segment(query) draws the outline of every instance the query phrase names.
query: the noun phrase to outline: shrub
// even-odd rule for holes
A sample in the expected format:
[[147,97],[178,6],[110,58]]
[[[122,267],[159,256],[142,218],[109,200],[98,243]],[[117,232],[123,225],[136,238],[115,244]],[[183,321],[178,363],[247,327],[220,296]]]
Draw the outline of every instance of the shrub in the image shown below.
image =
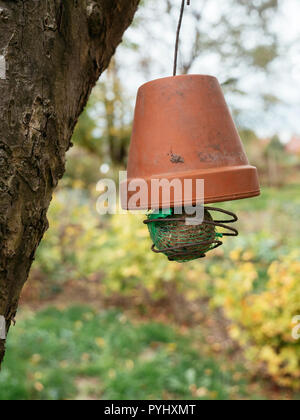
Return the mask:
[[172,288],[175,288],[177,293],[182,293],[187,292],[187,298],[193,298],[200,294],[197,292],[199,283],[203,277],[207,276],[204,267],[198,263],[184,265],[174,262],[169,262],[167,258],[163,255],[152,253],[151,248],[152,244],[147,227],[142,222],[145,216],[139,215],[126,214],[112,217],[108,229],[104,232],[105,238],[105,244],[99,257],[105,270],[106,274],[104,279],[105,293],[109,294],[116,293],[120,293],[126,296],[139,296],[142,300],[145,294],[153,300],[155,300],[166,297],[170,289],[168,285],[172,284]]
[[250,262],[241,261],[242,253],[231,255],[236,261],[236,266],[215,280],[216,293],[212,300],[215,304],[224,308],[226,316],[232,321],[230,332],[231,336],[240,343],[245,350],[245,355],[250,362],[259,368],[264,364],[269,375],[281,386],[288,386],[298,389],[300,388],[300,340],[296,341],[292,336],[292,321],[294,317],[300,314],[300,255],[296,251],[273,262],[267,272],[268,278],[263,290],[257,293],[255,285],[258,276],[255,265]]
[[[223,308],[226,316],[231,322],[230,335],[244,348],[246,358],[259,370],[264,365],[267,372],[279,385],[300,388],[300,342],[292,338],[292,319],[300,313],[300,252],[291,252],[299,243],[294,212],[287,216],[280,206],[272,216],[272,224],[268,222],[271,210],[256,210],[256,216],[240,218],[246,221],[242,229],[245,233],[237,238],[226,240],[224,246],[214,251],[207,259],[184,264],[169,262],[165,256],[150,252],[151,242],[147,227],[142,224],[144,216],[128,214],[101,218],[97,215],[93,201],[84,191],[64,189],[56,195],[49,212],[50,228],[40,246],[31,276],[42,278],[43,291],[46,295],[60,289],[67,280],[84,281],[87,288],[91,280],[103,298],[115,297],[125,297],[137,304],[143,304],[164,299],[171,303],[175,296],[183,297],[176,309],[181,313],[189,306],[186,302],[195,301],[200,297],[209,297],[213,305]],[[254,228],[251,223],[262,223],[261,229]],[[293,193],[291,203],[300,198]],[[282,196],[281,191],[277,198],[279,204]],[[29,282],[31,289],[35,282]],[[276,214],[280,220],[277,224]]]
[[168,296],[171,290],[179,294],[186,292],[186,298],[193,299],[199,295],[199,285],[206,275],[204,266],[198,263],[183,265],[173,262],[169,262],[165,256],[154,254],[151,250],[151,242],[147,227],[142,223],[144,216],[128,214],[111,216],[105,218],[98,216],[91,200],[87,202],[83,193],[75,190],[69,191],[65,190],[55,196],[48,215],[51,227],[47,233],[38,250],[36,259],[31,276],[48,277],[45,285],[46,295],[61,288],[67,280],[101,280],[101,293],[103,297],[110,297],[116,295],[133,298],[142,303],[146,301],[154,301]]

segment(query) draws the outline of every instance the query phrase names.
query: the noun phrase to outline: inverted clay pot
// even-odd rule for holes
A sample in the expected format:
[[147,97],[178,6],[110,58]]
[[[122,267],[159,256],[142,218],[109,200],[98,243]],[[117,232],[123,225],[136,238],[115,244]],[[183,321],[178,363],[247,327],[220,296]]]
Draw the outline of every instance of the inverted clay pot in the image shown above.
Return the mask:
[[[204,194],[204,203],[213,203],[253,197],[260,194],[257,169],[249,164],[246,154],[217,79],[215,77],[198,75],[186,75],[156,80],[143,85],[138,92],[128,165],[128,180],[121,185],[121,199],[123,209],[136,210],[135,206],[129,205],[129,199],[135,193],[128,190],[128,183],[136,179],[144,179],[148,185],[148,193],[141,197],[138,207],[142,209],[174,207],[181,205],[184,192],[180,194],[171,191],[170,199],[165,202],[161,194],[156,200],[151,202],[151,180],[156,179],[178,180],[190,179],[194,182],[198,179],[203,179],[205,187]],[[195,204],[203,199],[203,195],[198,193],[194,187],[189,198],[184,201],[186,205]]]

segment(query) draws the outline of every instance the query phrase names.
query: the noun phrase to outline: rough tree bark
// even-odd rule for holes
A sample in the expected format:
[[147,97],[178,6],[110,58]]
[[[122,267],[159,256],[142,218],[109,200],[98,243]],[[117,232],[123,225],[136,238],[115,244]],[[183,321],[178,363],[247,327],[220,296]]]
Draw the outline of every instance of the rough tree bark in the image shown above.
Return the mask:
[[[100,75],[106,68],[125,30],[130,24],[140,0],[0,0],[0,52],[2,67],[0,75],[0,273],[0,313],[6,320],[7,332],[16,314],[20,294],[29,272],[37,248],[48,226],[46,215],[53,192],[64,172],[65,164],[65,154],[71,145],[70,141],[76,122],[86,103],[92,88]],[[0,339],[0,365],[5,351],[5,341]],[[4,63],[6,67],[6,75],[2,74]]]

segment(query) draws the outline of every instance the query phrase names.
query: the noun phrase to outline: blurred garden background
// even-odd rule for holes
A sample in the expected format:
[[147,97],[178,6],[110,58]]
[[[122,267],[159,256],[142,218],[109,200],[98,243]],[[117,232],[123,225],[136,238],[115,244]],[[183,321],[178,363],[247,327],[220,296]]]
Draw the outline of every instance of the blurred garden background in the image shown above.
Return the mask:
[[119,170],[125,170],[136,91],[140,84],[151,79],[170,75],[172,68],[172,52],[180,1],[144,0],[141,5],[133,25],[127,32],[109,68],[94,89],[86,110],[80,118],[73,139],[74,146],[68,155],[66,173],[56,192],[48,215],[50,227],[40,247],[28,282],[24,290],[17,322],[8,339],[8,351],[0,378],[0,399],[300,399],[300,341],[292,338],[293,318],[300,314],[300,132],[299,125],[300,109],[299,2],[295,0],[230,0],[221,5],[218,0],[192,2],[186,12],[182,37],[179,65],[181,73],[213,74],[219,78],[237,123],[251,163],[259,168],[263,196],[254,199],[225,203],[223,207],[238,213],[240,237],[225,239],[224,246],[210,253],[206,259],[183,264],[172,262],[150,251],[151,243],[142,215],[99,216],[96,210],[97,184],[101,178],[118,179]]

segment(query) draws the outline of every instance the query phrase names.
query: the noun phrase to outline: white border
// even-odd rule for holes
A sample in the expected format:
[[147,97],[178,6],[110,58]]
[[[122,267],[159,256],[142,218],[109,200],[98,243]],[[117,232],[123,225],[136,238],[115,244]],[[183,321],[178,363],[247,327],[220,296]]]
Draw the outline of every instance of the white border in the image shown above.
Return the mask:
[[6,61],[4,56],[0,55],[0,79],[1,79],[5,80],[6,78]]

